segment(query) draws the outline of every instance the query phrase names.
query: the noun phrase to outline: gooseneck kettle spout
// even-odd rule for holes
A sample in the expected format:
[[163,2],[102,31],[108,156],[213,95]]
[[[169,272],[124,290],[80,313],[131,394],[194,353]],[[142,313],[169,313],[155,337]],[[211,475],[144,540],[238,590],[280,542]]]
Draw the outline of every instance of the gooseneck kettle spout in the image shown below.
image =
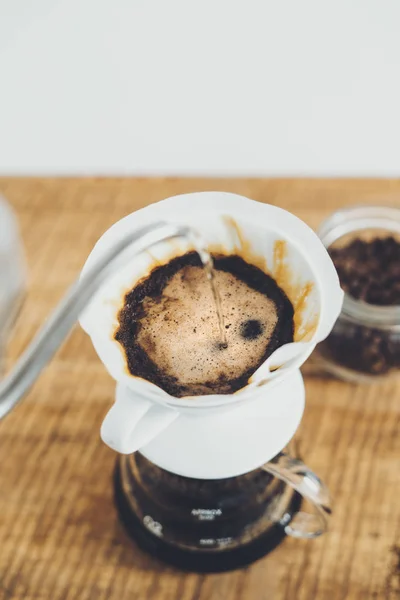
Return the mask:
[[163,222],[157,222],[124,236],[104,253],[101,258],[76,281],[28,346],[11,371],[0,384],[0,419],[6,416],[15,406],[35,381],[44,367],[50,360],[66,338],[76,322],[80,314],[90,302],[93,296],[109,276],[125,265],[139,253],[154,244],[174,238],[179,237],[193,238],[193,232],[187,227],[183,227]]

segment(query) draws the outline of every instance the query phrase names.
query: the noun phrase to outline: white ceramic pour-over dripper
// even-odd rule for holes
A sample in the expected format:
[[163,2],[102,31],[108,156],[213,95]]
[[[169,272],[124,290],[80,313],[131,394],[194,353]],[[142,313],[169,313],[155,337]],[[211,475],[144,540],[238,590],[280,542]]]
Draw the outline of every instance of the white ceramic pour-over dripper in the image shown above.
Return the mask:
[[96,351],[113,377],[134,392],[134,407],[118,398],[102,425],[102,437],[105,442],[119,452],[128,453],[134,451],[150,440],[182,413],[199,416],[232,408],[263,395],[267,397],[269,389],[304,362],[318,342],[327,336],[340,312],[343,296],[335,270],[328,254],[316,234],[298,218],[279,208],[249,200],[234,194],[207,192],[174,197],[150,206],[126,217],[111,227],[97,243],[84,268],[83,273],[120,236],[161,219],[191,227],[198,231],[210,251],[239,255],[269,273],[287,294],[295,309],[295,343],[280,348],[253,374],[246,387],[231,395],[215,395],[175,398],[148,381],[132,376],[128,371],[123,349],[113,337],[118,326],[118,313],[123,304],[125,294],[157,265],[166,263],[172,258],[193,249],[189,241],[181,239],[152,246],[149,252],[144,252],[132,263],[111,278],[81,317],[81,325],[91,337]]

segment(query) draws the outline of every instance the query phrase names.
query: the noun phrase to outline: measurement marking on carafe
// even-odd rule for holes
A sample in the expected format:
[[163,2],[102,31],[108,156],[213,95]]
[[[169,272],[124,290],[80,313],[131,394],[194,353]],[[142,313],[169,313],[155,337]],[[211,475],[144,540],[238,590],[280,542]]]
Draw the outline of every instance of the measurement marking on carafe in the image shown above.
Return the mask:
[[162,529],[162,525],[158,522],[154,520],[151,516],[147,515],[143,518],[143,522],[147,529],[152,532],[155,536],[161,537],[163,536]]
[[191,514],[194,516],[198,517],[198,520],[213,520],[217,517],[222,515],[222,510],[218,508],[219,509],[208,509],[198,508],[196,509],[192,509]]
[[200,545],[205,546],[217,545],[221,547],[224,546],[228,545],[233,542],[233,538],[231,537],[227,537],[223,538],[219,538],[215,539],[211,538],[203,538],[199,540],[200,544]]
[[232,537],[227,537],[223,538],[219,538],[216,540],[217,544],[221,547],[228,545],[231,543],[232,543],[233,539]]
[[204,538],[200,539],[200,545],[206,546],[213,545],[215,544],[216,540],[211,538]]

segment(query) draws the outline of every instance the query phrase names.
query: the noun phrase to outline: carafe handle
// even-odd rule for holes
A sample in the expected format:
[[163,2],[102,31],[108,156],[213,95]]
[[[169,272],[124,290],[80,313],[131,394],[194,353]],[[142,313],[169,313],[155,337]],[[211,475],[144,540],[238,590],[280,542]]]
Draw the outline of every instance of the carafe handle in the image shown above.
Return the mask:
[[120,384],[117,384],[115,402],[107,414],[101,427],[101,437],[104,443],[117,452],[124,454],[132,454],[148,443],[174,421],[180,415],[177,411],[166,406],[152,402],[139,394]]
[[[300,460],[292,457],[285,453],[281,453],[274,462],[265,463],[261,468],[275,477],[283,481],[299,493],[305,499],[309,501],[314,508],[314,513],[303,512],[301,511],[294,515],[290,522],[284,525],[285,532],[292,537],[312,539],[319,536],[326,531],[331,510],[331,505],[329,492],[326,486],[317,475]],[[284,518],[279,520],[284,523]]]

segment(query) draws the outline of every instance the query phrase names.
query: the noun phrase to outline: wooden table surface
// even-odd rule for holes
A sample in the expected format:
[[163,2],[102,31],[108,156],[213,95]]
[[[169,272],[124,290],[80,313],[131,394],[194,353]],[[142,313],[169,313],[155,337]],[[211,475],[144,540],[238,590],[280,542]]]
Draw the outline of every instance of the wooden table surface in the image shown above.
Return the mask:
[[[400,385],[391,381],[371,386],[349,384],[317,377],[306,377],[307,405],[297,437],[304,460],[327,482],[334,499],[334,512],[328,535],[312,541],[288,539],[268,557],[245,569],[221,575],[184,574],[158,563],[135,548],[118,523],[112,500],[111,477],[115,455],[99,441],[99,426],[113,398],[114,383],[103,368],[85,334],[77,327],[23,402],[0,426],[0,599],[93,600],[302,600],[389,599],[400,598],[400,439],[399,435]],[[129,179],[0,179],[0,190],[10,201],[19,216],[30,271],[29,294],[9,349],[13,359],[25,348],[40,324],[76,276],[97,238],[117,219],[149,203],[178,193],[214,189],[232,191],[288,209],[315,227],[333,210],[352,203],[400,204],[400,181]]]

